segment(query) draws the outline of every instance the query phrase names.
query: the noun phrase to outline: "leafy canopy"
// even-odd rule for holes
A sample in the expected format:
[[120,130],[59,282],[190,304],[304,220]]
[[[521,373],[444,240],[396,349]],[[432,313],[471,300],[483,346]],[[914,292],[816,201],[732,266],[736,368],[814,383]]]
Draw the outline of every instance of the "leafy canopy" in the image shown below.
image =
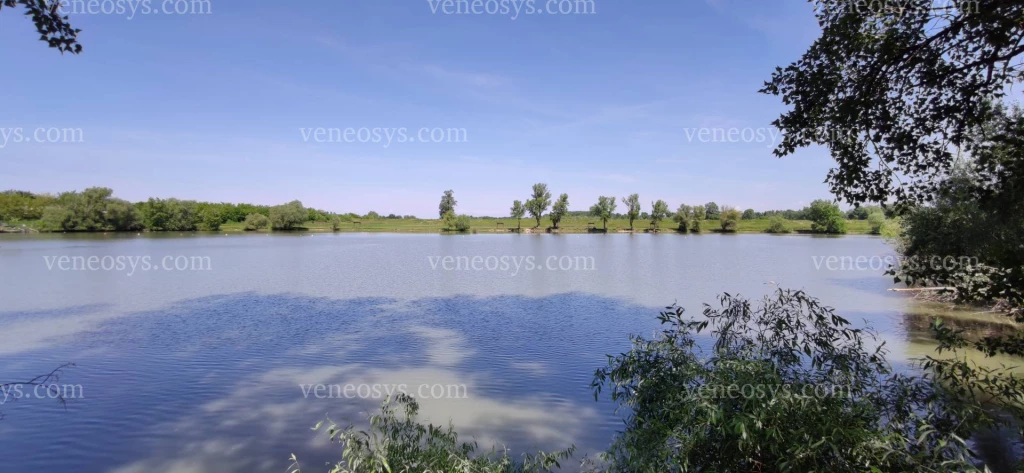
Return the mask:
[[871,8],[884,3],[841,0],[812,0],[822,34],[799,59],[784,68],[777,68],[760,92],[780,96],[789,109],[773,122],[784,134],[774,153],[781,158],[811,144],[827,145],[836,164],[825,180],[835,195],[848,203],[889,202],[900,206],[928,202],[935,196],[937,183],[953,168],[957,148],[971,146],[970,131],[984,123],[993,110],[992,101],[1005,97],[1009,85],[1024,78],[1024,2],[1005,0],[946,1],[932,9],[931,2],[912,2],[904,8]]

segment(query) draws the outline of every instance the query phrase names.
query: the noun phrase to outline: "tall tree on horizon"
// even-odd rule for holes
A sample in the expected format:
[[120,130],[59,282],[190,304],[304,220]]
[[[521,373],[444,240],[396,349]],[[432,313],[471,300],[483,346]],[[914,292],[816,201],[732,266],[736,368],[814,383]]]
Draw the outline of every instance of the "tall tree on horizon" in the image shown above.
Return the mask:
[[634,220],[639,217],[641,210],[641,206],[638,194],[633,193],[627,197],[622,198],[622,202],[627,208],[626,214],[630,227],[630,231],[634,231]]
[[541,183],[535,183],[532,188],[532,196],[526,203],[526,208],[530,215],[535,218],[537,223],[536,227],[540,227],[543,214],[551,204],[551,194],[547,188],[547,184]]
[[589,213],[591,215],[602,220],[604,230],[607,231],[607,221],[613,216],[616,206],[616,200],[614,196],[607,197],[605,196],[600,196],[598,202],[590,208]]
[[567,193],[562,193],[553,206],[549,216],[556,230],[561,220],[568,212],[569,203]]
[[514,200],[513,204],[510,210],[511,217],[517,219],[517,230],[521,230],[521,220],[525,214],[526,210],[523,204],[520,200]]
[[454,196],[453,190],[446,190],[443,194],[439,206],[439,216],[443,219],[445,215],[449,212],[454,213],[457,202]]

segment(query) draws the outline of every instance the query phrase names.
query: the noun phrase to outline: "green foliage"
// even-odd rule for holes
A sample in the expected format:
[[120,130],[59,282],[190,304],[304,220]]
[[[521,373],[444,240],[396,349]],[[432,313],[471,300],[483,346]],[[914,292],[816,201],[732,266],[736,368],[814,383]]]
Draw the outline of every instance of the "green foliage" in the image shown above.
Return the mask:
[[223,217],[217,208],[211,206],[200,211],[200,218],[202,225],[202,229],[208,231],[216,231],[220,230],[220,227],[223,222]]
[[454,229],[459,232],[468,232],[471,230],[472,222],[470,217],[466,215],[460,215],[455,218],[454,223]]
[[690,219],[691,221],[693,212],[691,207],[681,203],[673,216],[673,221],[678,224],[678,231],[685,232],[688,230]]
[[329,219],[329,223],[331,224],[331,229],[336,232],[341,229],[342,218],[337,215],[331,215]]
[[[400,393],[393,401],[386,399],[379,414],[370,416],[370,431],[358,431],[353,428],[343,429],[329,420],[327,424],[318,423],[313,430],[324,429],[332,441],[343,446],[342,457],[331,469],[331,473],[443,472],[448,473],[545,473],[561,468],[560,462],[572,457],[574,447],[557,452],[526,455],[520,462],[511,458],[507,451],[476,455],[477,443],[461,443],[452,424],[447,427],[419,424],[417,420],[419,408],[414,398]],[[300,473],[295,455],[289,473]]]
[[11,190],[9,191],[0,192],[0,222],[4,222],[18,220],[34,220],[42,218],[42,214],[44,209],[55,202],[56,198],[49,195],[39,195],[28,192]]
[[300,201],[296,200],[286,204],[275,206],[270,208],[270,216],[271,228],[277,230],[290,230],[306,222],[306,218],[308,217],[308,213]]
[[664,200],[658,200],[652,203],[652,210],[650,216],[651,222],[655,230],[657,230],[660,222],[670,215],[669,206]]
[[542,183],[533,184],[531,197],[525,204],[527,210],[530,215],[536,219],[536,227],[540,226],[543,214],[551,204],[551,194],[548,190],[546,184]]
[[271,223],[269,217],[259,213],[251,213],[244,219],[244,229],[247,231],[261,230],[269,227]]
[[562,219],[568,212],[569,203],[567,194],[563,193],[554,204],[548,218],[552,220],[553,227],[557,229],[559,224]]
[[155,231],[193,231],[197,229],[199,217],[197,209],[197,203],[193,201],[182,201],[172,198],[166,200],[162,199],[151,198],[146,202],[140,205],[143,223],[147,229]]
[[454,190],[446,190],[443,194],[439,206],[439,215],[442,219],[446,213],[450,212],[454,212],[457,205],[457,201],[454,197]]
[[377,212],[373,211],[369,211],[366,215],[361,218],[372,220],[380,219],[381,217]]
[[590,215],[601,220],[604,225],[604,230],[607,231],[607,221],[613,216],[616,206],[616,201],[614,196],[600,196],[598,202],[592,206],[589,211]]
[[61,206],[56,205],[52,205],[45,208],[41,217],[41,229],[45,231],[63,231],[67,228],[71,227],[72,216],[71,211]]
[[111,198],[104,201],[105,209],[103,212],[104,225],[104,229],[118,231],[130,231],[141,230],[143,227],[140,217],[134,205],[126,200]]
[[62,53],[78,54],[82,51],[82,47],[77,40],[77,34],[81,31],[72,27],[68,21],[68,17],[62,13],[61,7],[67,3],[59,0],[1,0],[0,5],[0,11],[4,8],[13,8],[18,5],[23,5],[27,10],[24,14],[31,17],[37,32],[40,36],[40,40],[47,42],[48,46],[56,49]]
[[705,215],[704,219],[711,220],[716,220],[720,219],[720,210],[718,204],[714,202],[710,202],[704,205]]
[[826,200],[820,199],[812,202],[810,208],[808,217],[812,222],[812,232],[819,233],[838,234],[842,234],[846,233],[846,224],[845,217],[836,204]]
[[[718,309],[705,305],[702,320],[686,320],[682,307],[670,307],[658,317],[665,327],[654,340],[632,337],[633,350],[609,359],[608,367],[597,370],[592,384],[596,399],[605,387],[627,415],[625,429],[615,440],[607,456],[611,471],[684,471],[836,472],[976,471],[966,441],[971,431],[976,407],[952,403],[930,380],[895,374],[885,359],[885,352],[869,329],[851,327],[849,322],[801,292],[780,290],[754,307],[748,300],[723,294]],[[707,352],[697,340],[706,333],[715,342]]]
[[742,219],[745,220],[757,219],[756,213],[753,209],[747,209],[743,211],[742,215]]
[[[972,130],[986,122],[993,101],[1001,100],[1024,75],[1020,59],[1024,51],[1024,2],[997,0],[950,2],[942,7],[930,8],[930,1],[910,8],[872,8],[864,1],[865,8],[854,8],[850,1],[813,0],[821,35],[798,60],[784,68],[777,68],[761,92],[779,96],[789,109],[772,123],[781,130],[783,139],[774,153],[781,157],[813,144],[826,145],[837,164],[826,177],[834,195],[849,203],[892,202],[898,207],[929,202],[937,190],[937,177],[950,172],[956,159],[957,146],[964,144],[971,149]],[[996,182],[1004,179],[994,172]]]
[[884,215],[884,211],[880,206],[872,205],[859,205],[853,208],[852,208],[846,212],[847,219],[854,220],[867,220],[872,213],[880,212]]
[[766,232],[771,233],[791,233],[792,229],[788,222],[780,216],[776,215],[769,219],[770,222]]
[[450,231],[455,229],[456,219],[456,214],[452,211],[447,211],[442,217],[443,229],[446,231]]
[[622,202],[626,207],[626,217],[629,221],[630,231],[634,230],[634,220],[640,215],[641,207],[638,194],[632,194],[627,197],[622,198]]
[[[917,207],[905,213],[902,222],[903,234],[899,242],[904,255],[922,261],[952,257],[960,261],[972,261],[966,265],[923,264],[903,267],[897,276],[909,284],[927,284],[955,288],[954,297],[963,302],[1001,302],[1021,319],[1024,308],[1024,239],[1024,204],[1024,173],[1012,177],[1014,170],[1007,170],[1003,186],[985,192],[983,197],[978,197],[978,187],[991,182],[976,171],[974,166],[968,164],[954,170],[953,174],[941,184],[933,205]],[[1024,138],[1024,117],[1017,117],[1020,134]],[[1013,151],[1024,163],[1024,146]],[[1024,353],[1024,344],[1015,350]]]
[[137,230],[142,228],[138,213],[132,204],[124,200],[113,198],[111,188],[88,188],[82,192],[66,192],[59,195],[51,205],[43,209],[41,227],[48,231],[120,231]]
[[868,221],[871,228],[871,233],[876,235],[881,233],[882,227],[884,224],[886,219],[883,210],[882,212],[880,209],[871,211],[866,218]]
[[723,232],[735,232],[741,218],[741,214],[738,209],[728,206],[722,208],[720,216],[720,227]]
[[703,223],[707,215],[706,206],[696,205],[691,207],[691,211],[689,229],[691,232],[698,233],[702,232]]
[[526,213],[526,209],[521,201],[515,199],[510,210],[510,216],[517,220],[517,229],[521,229],[521,220]]

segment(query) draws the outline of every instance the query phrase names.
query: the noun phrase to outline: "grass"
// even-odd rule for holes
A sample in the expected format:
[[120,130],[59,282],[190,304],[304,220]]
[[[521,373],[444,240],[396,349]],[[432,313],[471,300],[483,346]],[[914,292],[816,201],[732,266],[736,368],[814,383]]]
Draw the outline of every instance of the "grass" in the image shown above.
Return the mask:
[[[436,233],[443,232],[443,223],[438,219],[361,219],[341,222],[340,232]],[[507,233],[517,228],[517,220],[509,218],[472,218],[472,231],[479,233]],[[559,233],[587,233],[592,222],[597,229],[603,229],[603,224],[599,220],[577,217],[564,218],[559,226]],[[769,227],[769,219],[739,220],[737,233],[762,233]],[[870,226],[866,220],[847,220],[848,234],[870,234]],[[523,218],[522,223],[523,230],[545,232],[552,222],[547,218],[543,219],[539,230],[535,229],[536,220]],[[614,219],[608,221],[608,232],[613,233],[629,230],[629,224],[627,219]],[[308,222],[301,231],[328,232],[332,231],[330,224],[325,222]],[[805,220],[788,220],[795,233],[805,233],[810,232],[812,222]],[[702,234],[718,232],[720,228],[719,220],[704,221]],[[244,232],[244,224],[232,222],[221,226],[221,232]],[[634,224],[634,232],[643,232],[651,227],[649,221],[636,220]],[[677,225],[673,222],[663,222],[660,226],[661,232],[674,233]]]

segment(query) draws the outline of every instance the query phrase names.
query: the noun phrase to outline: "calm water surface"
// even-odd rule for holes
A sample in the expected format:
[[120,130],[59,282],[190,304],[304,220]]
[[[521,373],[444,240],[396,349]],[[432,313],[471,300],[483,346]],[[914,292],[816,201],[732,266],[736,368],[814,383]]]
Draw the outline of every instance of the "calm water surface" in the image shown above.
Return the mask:
[[[320,464],[340,457],[340,450],[309,428],[327,416],[341,424],[360,423],[383,399],[320,399],[305,396],[299,384],[418,384],[466,385],[466,398],[422,400],[423,417],[438,424],[452,420],[464,437],[520,451],[578,446],[583,454],[604,448],[622,423],[607,401],[595,402],[588,386],[594,370],[606,362],[605,355],[627,350],[629,334],[652,334],[659,309],[676,301],[695,316],[722,291],[758,298],[778,286],[805,290],[853,320],[865,320],[880,331],[898,362],[923,351],[913,340],[918,310],[903,296],[887,291],[893,282],[876,269],[831,271],[816,266],[815,257],[883,257],[892,253],[879,238],[746,235],[473,235],[459,236],[371,234],[261,235],[135,236],[0,236],[0,381],[19,381],[47,371],[65,361],[77,363],[60,382],[82,385],[83,396],[63,408],[49,400],[24,399],[0,405],[0,454],[5,470],[43,472],[284,472],[291,452],[302,458],[306,471],[326,471]],[[209,257],[210,271],[137,270],[61,271],[54,257],[148,256],[158,266],[166,256]],[[486,269],[486,257],[530,258],[542,269]],[[483,270],[445,270],[437,257],[481,256]],[[570,270],[546,268],[550,256]],[[575,260],[593,267],[574,270]]]

